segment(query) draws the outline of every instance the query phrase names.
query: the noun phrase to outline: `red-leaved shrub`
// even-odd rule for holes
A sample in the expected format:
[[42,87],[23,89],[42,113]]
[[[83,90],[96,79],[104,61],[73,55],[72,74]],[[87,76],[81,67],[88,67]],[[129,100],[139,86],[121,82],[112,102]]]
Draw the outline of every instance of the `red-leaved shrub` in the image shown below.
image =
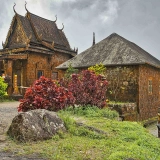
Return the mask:
[[25,112],[29,110],[40,109],[45,109],[53,111],[57,111],[63,109],[68,106],[74,104],[75,100],[72,93],[67,90],[66,88],[58,86],[55,82],[50,79],[46,78],[43,76],[38,80],[36,80],[32,86],[26,90],[26,92],[24,96],[24,99],[21,99],[20,102],[21,102],[18,108],[19,113],[21,111]]
[[107,85],[108,83],[105,79],[104,81],[104,77],[100,75],[96,75],[93,71],[87,70],[85,70],[78,74],[72,74],[72,77],[70,81],[69,82],[68,86],[68,90],[73,93],[73,94],[76,99],[76,100],[75,104],[82,105],[84,105],[83,106],[88,104],[98,106],[96,107],[103,108],[106,104],[106,97]]

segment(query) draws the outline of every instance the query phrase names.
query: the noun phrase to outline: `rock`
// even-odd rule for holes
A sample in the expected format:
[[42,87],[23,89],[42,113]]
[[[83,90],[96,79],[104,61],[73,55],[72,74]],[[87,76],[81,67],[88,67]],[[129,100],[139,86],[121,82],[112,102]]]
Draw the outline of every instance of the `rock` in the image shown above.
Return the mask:
[[18,115],[13,119],[12,123],[9,128],[7,132],[8,135],[13,138],[19,141],[24,142],[41,140],[45,140],[50,138],[58,132],[56,131],[66,131],[63,121],[61,120],[55,112],[48,111],[44,109],[39,109],[35,110],[32,110],[27,112],[23,112]]
[[6,140],[6,136],[4,135],[0,135],[0,143],[3,142],[7,141]]

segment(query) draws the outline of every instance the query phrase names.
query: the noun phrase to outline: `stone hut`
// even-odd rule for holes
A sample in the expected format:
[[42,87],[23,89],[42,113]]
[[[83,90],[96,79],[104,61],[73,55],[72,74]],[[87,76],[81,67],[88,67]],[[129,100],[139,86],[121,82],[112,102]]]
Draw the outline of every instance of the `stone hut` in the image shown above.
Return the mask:
[[31,85],[38,78],[43,75],[48,78],[57,79],[62,77],[61,71],[58,71],[55,67],[75,56],[77,52],[71,48],[67,39],[63,31],[64,25],[62,29],[58,29],[56,22],[57,18],[53,21],[40,17],[28,11],[25,3],[26,15],[22,16],[17,13],[15,9],[15,4],[13,8],[15,14],[12,20],[6,39],[4,43],[2,42],[3,47],[0,51],[0,73],[2,76],[2,72],[6,76],[10,78],[8,93],[10,96],[13,92],[14,86],[14,75],[17,75],[17,80],[18,88],[25,88]]
[[137,113],[136,120],[145,120],[151,118],[156,117],[158,109],[160,105],[160,61],[134,43],[129,41],[117,34],[114,33],[109,36],[101,41],[95,44],[95,42],[93,39],[93,45],[89,48],[66,62],[58,66],[57,69],[65,70],[68,66],[71,63],[74,68],[85,69],[91,66],[102,63],[106,68],[106,77],[109,83],[108,88],[107,95],[109,100],[112,101],[127,102],[131,102],[136,103],[137,107]]

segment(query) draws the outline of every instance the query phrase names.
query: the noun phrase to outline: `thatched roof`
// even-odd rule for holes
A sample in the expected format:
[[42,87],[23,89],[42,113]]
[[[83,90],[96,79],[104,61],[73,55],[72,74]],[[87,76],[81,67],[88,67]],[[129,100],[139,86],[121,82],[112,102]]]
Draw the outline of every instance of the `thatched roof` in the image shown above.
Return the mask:
[[59,69],[64,69],[68,68],[69,64],[71,63],[74,68],[85,68],[97,64],[101,63],[106,66],[115,65],[126,65],[145,64],[145,63],[158,67],[160,67],[160,61],[144,50],[135,44],[129,41],[115,33],[114,33],[109,36],[91,47],[62,64],[57,67]]

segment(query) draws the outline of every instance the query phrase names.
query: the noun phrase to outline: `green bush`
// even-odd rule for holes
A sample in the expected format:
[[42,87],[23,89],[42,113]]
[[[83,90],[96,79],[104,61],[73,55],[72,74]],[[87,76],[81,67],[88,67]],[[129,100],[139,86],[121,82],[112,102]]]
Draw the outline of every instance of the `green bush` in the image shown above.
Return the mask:
[[5,95],[6,97],[7,93],[6,90],[8,85],[6,84],[8,83],[5,83],[3,78],[0,76],[0,99],[3,99]]
[[73,68],[71,64],[72,63],[70,63],[67,70],[66,71],[64,77],[66,79],[71,79],[72,74],[78,73],[78,69]]
[[104,65],[101,63],[99,64],[97,64],[88,68],[88,70],[93,71],[94,71],[96,75],[100,75],[98,74],[104,75],[106,69]]

